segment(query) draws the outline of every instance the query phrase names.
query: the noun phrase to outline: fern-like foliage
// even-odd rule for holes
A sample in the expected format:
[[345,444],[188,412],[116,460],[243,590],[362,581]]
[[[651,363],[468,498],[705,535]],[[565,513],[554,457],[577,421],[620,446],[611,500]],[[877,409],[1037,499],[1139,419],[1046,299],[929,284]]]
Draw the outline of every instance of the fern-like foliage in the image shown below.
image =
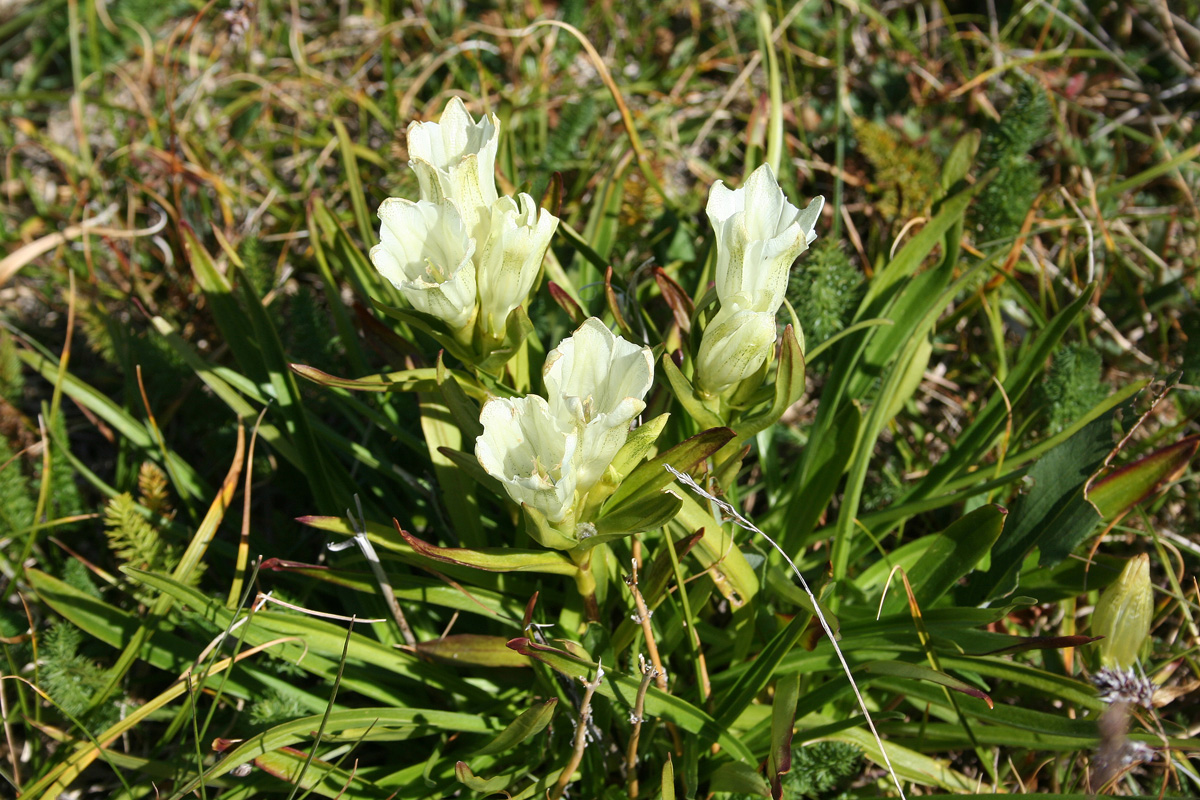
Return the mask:
[[170,558],[164,551],[168,548],[155,528],[137,507],[132,495],[126,492],[111,499],[105,508],[105,527],[110,549],[114,556],[125,565],[143,569],[152,569],[167,565]]
[[[86,717],[92,704],[93,699],[105,683],[104,672],[93,662],[78,652],[83,640],[83,633],[71,624],[59,621],[55,623],[44,632],[40,639],[39,656],[43,663],[39,670],[39,680],[41,687],[65,713],[76,718]],[[98,727],[106,727],[116,718],[116,708],[110,706],[96,710],[100,713],[88,719]]]
[[806,346],[811,348],[844,328],[858,302],[862,285],[862,276],[839,243],[832,239],[825,238],[820,240],[804,255],[800,266],[791,273],[787,297],[795,310],[804,332]]
[[6,439],[0,435],[0,539],[8,538],[32,525],[36,509],[36,489],[22,469],[22,463]]
[[[105,509],[105,528],[110,550],[122,565],[155,572],[168,573],[174,570],[181,557],[176,547],[165,541],[158,530],[143,513],[129,493],[123,493],[110,500]],[[131,590],[140,603],[149,603],[156,595],[148,588],[139,586]],[[194,585],[199,581],[203,569],[199,566],[188,575],[188,583]]]
[[[850,796],[842,791],[853,779],[861,774],[863,765],[862,750],[855,745],[834,741],[821,741],[805,747],[793,749],[791,770],[783,776],[783,797],[787,800],[798,800],[805,798],[812,800],[841,800]],[[761,800],[758,796],[742,794],[729,794],[727,800]]]
[[834,741],[822,741],[794,750],[791,771],[784,777],[785,797],[831,798],[841,791],[847,784],[861,773],[863,760],[861,749],[852,744]]
[[970,213],[970,220],[981,240],[1003,239],[1017,234],[1042,185],[1039,168],[1029,155],[1035,144],[1046,135],[1050,116],[1050,107],[1044,91],[1034,83],[1026,81],[1019,86],[1016,95],[1001,116],[1000,122],[993,122],[985,129],[978,156],[976,174],[981,176],[994,168],[998,170],[994,178],[978,195]]
[[296,696],[292,694],[271,689],[265,697],[254,703],[250,710],[250,722],[257,728],[266,728],[295,719],[303,715],[304,711]]
[[1045,380],[1038,389],[1037,398],[1049,414],[1049,433],[1057,433],[1085,414],[1105,398],[1109,392],[1100,381],[1102,363],[1100,354],[1087,344],[1079,343],[1061,348],[1054,356]]

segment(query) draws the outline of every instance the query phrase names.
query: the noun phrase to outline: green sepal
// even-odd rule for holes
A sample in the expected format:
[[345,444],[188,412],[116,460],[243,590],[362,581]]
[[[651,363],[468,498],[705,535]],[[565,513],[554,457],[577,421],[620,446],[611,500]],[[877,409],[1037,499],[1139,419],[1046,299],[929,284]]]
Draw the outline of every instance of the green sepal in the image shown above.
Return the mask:
[[631,432],[625,443],[610,463],[610,467],[620,476],[626,476],[643,460],[652,449],[671,415],[664,413],[644,423]]
[[744,441],[778,421],[789,407],[800,399],[804,392],[805,384],[805,367],[804,356],[793,328],[790,324],[784,331],[774,386],[774,397],[770,407],[760,414],[735,424],[734,428],[738,441]]
[[564,532],[563,528],[574,529],[574,518],[571,514],[558,524],[550,523],[541,512],[527,504],[522,504],[526,523],[526,530],[529,535],[542,546],[556,550],[572,550],[580,544],[575,537]]
[[664,467],[668,464],[682,472],[689,472],[710,456],[717,452],[734,437],[734,430],[719,427],[701,432],[635,468],[612,495],[605,506],[604,515],[611,513],[619,506],[639,502],[648,497],[657,495],[661,490],[675,479]]
[[487,346],[483,355],[472,359],[479,369],[490,374],[498,374],[535,329],[523,306],[519,306],[510,313],[506,322],[505,337],[495,347]]
[[721,419],[703,403],[693,385],[683,374],[671,359],[670,354],[664,353],[660,362],[673,394],[688,413],[697,423],[705,427],[714,428],[722,424]]

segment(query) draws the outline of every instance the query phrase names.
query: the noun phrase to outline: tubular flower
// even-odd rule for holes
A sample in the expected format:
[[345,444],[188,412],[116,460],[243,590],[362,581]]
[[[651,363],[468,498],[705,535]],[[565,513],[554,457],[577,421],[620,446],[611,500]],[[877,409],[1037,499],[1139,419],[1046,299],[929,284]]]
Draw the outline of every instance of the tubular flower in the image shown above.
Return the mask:
[[562,522],[573,508],[577,481],[575,465],[578,437],[574,431],[566,432],[558,425],[545,400],[539,396],[532,395],[516,399],[494,398],[485,404],[479,417],[484,431],[476,440],[476,456],[486,471],[501,482],[514,502],[530,506],[540,512],[552,523]]
[[419,179],[421,200],[439,203],[449,199],[457,204],[469,235],[479,242],[486,240],[491,208],[499,197],[495,185],[494,168],[499,139],[500,121],[494,114],[488,114],[476,122],[458,97],[450,99],[438,123],[414,122],[408,126],[408,145],[411,167]]
[[754,374],[766,360],[776,339],[776,326],[774,312],[739,308],[735,303],[722,306],[704,331],[696,361],[698,388],[709,395],[718,394]]
[[790,204],[781,190],[769,165],[764,164],[753,172],[742,187],[732,191],[719,181],[712,186],[706,212],[716,234],[716,292],[723,305],[736,301],[742,308],[774,314],[782,303],[788,284],[788,275],[791,265],[816,237],[814,228],[824,203],[824,197],[815,197],[803,211]]
[[469,237],[457,208],[451,203],[436,204],[422,200],[416,203],[398,198],[389,198],[382,203],[378,211],[381,222],[381,243],[371,249],[370,258],[377,270],[396,287],[417,310],[442,319],[454,330],[464,329],[473,322],[476,312],[476,270],[472,259],[476,248],[475,241]]
[[578,431],[580,442],[578,458],[578,489],[583,493],[598,482],[627,438],[630,424],[645,408],[644,399],[653,382],[653,358],[649,348],[636,345],[612,333],[605,324],[595,317],[587,319],[570,337],[563,340],[547,357],[543,372],[551,412],[562,427]]
[[1115,582],[1103,591],[1093,613],[1091,625],[1092,634],[1105,637],[1099,644],[1102,666],[1125,670],[1134,664],[1149,634],[1154,612],[1153,592],[1149,572],[1149,557],[1145,554],[1141,554],[1129,560]]
[[522,193],[517,198],[501,197],[491,207],[488,237],[478,258],[478,285],[481,308],[481,326],[485,334],[495,339],[504,338],[508,315],[526,300],[539,273],[545,254],[558,223],[558,218],[538,206],[530,195]]

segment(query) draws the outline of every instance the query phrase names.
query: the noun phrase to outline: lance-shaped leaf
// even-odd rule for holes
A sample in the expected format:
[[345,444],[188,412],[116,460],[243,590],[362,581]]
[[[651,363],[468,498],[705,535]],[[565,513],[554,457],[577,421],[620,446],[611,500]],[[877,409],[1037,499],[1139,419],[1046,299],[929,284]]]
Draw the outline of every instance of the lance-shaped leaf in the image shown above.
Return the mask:
[[684,334],[690,333],[691,327],[691,319],[695,309],[691,299],[678,283],[674,280],[660,267],[656,267],[653,272],[655,280],[665,301],[672,311],[676,323]]
[[[297,375],[321,386],[368,392],[408,392],[437,390],[439,386],[439,370],[435,367],[427,367],[380,374],[359,378],[346,378],[333,375],[311,366],[291,362],[288,367]],[[446,370],[447,376],[452,376],[468,396],[481,401],[486,399],[487,391],[473,379],[460,371]]]
[[771,788],[753,766],[740,762],[733,761],[720,764],[713,772],[709,785],[710,791],[732,793],[765,797],[769,796]]
[[559,553],[540,550],[524,550],[513,548],[485,548],[476,550],[434,546],[401,529],[399,533],[417,554],[442,562],[493,572],[533,572],[573,576],[578,572],[578,568],[565,556]]
[[690,438],[635,468],[612,496],[605,507],[605,514],[613,511],[620,505],[640,500],[658,492],[675,479],[665,468],[667,464],[682,472],[689,472],[706,459],[718,451],[735,436],[734,431],[728,428],[712,428]]
[[772,706],[771,747],[768,763],[768,772],[771,782],[771,793],[773,800],[782,800],[783,796],[782,777],[792,769],[792,743],[797,701],[799,696],[800,680],[799,673],[782,677],[777,681],[775,695]]
[[[966,515],[939,533],[931,535],[932,541],[916,563],[906,571],[918,608],[926,609],[939,599],[964,576],[969,573],[990,550],[1001,534],[1009,511],[995,504],[984,506]],[[904,591],[897,591],[888,598],[884,613],[900,611],[905,605]]]
[[943,672],[918,664],[890,660],[888,661],[872,661],[858,667],[855,671],[876,675],[884,675],[934,683],[984,701],[990,709],[995,705],[988,694],[974,686]]
[[[541,732],[551,721],[558,702],[557,698],[552,698],[535,705],[521,714],[490,742],[475,752],[475,757],[497,754],[509,750]],[[521,656],[522,660],[529,661],[525,657]]]
[[1086,499],[1093,505],[1106,522],[1115,522],[1136,505],[1155,494],[1165,485],[1177,479],[1187,467],[1200,445],[1200,435],[1193,435],[1155,451],[1091,483],[1085,494]]
[[417,652],[437,659],[462,665],[486,667],[529,667],[528,660],[507,647],[507,639],[503,637],[477,634],[453,634],[415,644]]
[[553,281],[548,281],[547,286],[552,299],[560,306],[576,326],[581,325],[587,318],[587,314],[565,290]]
[[580,541],[580,546],[589,549],[599,544],[626,537],[633,534],[662,527],[674,518],[682,506],[682,500],[673,494],[661,492],[657,495],[650,495],[635,501],[622,504],[611,513],[602,516],[595,523],[596,533]]
[[474,774],[466,762],[458,761],[455,767],[455,773],[457,780],[473,791],[485,796],[500,792],[510,783],[512,776],[506,775],[500,775],[490,779],[485,779]]

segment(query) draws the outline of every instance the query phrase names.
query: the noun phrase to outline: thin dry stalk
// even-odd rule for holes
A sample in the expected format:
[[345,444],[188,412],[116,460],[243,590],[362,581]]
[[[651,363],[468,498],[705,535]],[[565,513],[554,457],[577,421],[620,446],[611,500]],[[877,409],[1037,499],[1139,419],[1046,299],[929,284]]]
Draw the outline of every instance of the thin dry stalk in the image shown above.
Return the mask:
[[625,581],[631,592],[635,603],[636,613],[631,619],[641,625],[645,640],[656,675],[656,684],[661,691],[667,691],[667,673],[662,664],[654,635],[650,623],[651,612],[648,608],[638,586],[638,566],[637,559],[632,560],[632,573]]
[[630,718],[633,728],[626,755],[626,771],[628,782],[628,793],[630,798],[634,798],[638,795],[639,784],[636,766],[638,761],[637,752],[642,724],[645,720],[643,715],[645,698],[650,682],[661,674],[656,666],[646,664],[645,658],[639,654],[639,663],[642,674],[642,679],[636,696],[634,709]]
[[600,685],[604,675],[602,664],[598,663],[596,677],[591,681],[583,681],[586,689],[580,708],[579,716],[576,725],[576,732],[573,750],[570,759],[560,774],[555,785],[547,794],[548,800],[557,800],[562,796],[571,777],[581,762],[587,743],[587,734],[591,713],[590,705],[596,690]]

